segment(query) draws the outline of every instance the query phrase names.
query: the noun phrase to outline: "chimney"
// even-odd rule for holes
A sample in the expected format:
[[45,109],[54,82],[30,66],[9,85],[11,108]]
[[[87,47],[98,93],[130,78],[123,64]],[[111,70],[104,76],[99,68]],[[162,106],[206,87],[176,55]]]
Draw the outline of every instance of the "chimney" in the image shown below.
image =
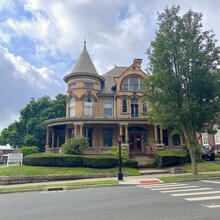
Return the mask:
[[136,68],[141,68],[142,59],[134,59],[133,64],[132,66]]

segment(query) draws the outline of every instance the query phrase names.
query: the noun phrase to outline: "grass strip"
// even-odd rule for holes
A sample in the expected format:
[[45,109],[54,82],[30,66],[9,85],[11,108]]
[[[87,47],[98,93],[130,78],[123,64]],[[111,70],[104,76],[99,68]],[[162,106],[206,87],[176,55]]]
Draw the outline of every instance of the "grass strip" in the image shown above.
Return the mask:
[[10,187],[0,188],[0,192],[13,191],[25,190],[38,189],[42,189],[46,187],[58,187],[60,186],[75,187],[91,186],[98,185],[110,185],[108,184],[117,185],[118,183],[118,181],[114,180],[101,180],[99,181],[78,182],[67,183],[59,184],[52,184],[38,185],[26,186],[14,187]]

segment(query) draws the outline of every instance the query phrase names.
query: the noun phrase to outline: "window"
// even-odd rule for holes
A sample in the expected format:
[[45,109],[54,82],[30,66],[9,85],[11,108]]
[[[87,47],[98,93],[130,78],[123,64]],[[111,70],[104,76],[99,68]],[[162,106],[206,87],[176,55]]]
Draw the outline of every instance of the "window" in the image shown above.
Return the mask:
[[91,117],[93,116],[93,99],[92,98],[88,96],[89,97],[85,97],[84,100],[84,116]]
[[128,89],[128,79],[125,79],[122,84],[122,89],[123,91],[127,91]]
[[93,88],[93,84],[91,83],[85,82],[84,84],[84,88],[91,89]]
[[218,129],[217,133],[215,135],[215,144],[220,144],[220,130]]
[[103,99],[103,113],[104,117],[112,117],[112,111],[113,101],[110,99]]
[[138,117],[138,99],[135,98],[131,100],[131,117]]
[[143,110],[142,108],[143,112],[147,112],[147,101],[146,100],[144,101],[142,107],[143,105]]
[[69,101],[69,117],[75,117],[75,98],[73,97],[71,97]]
[[143,89],[142,80],[140,77],[132,76],[133,77],[126,78],[122,83],[122,90],[125,91],[138,91]]
[[69,83],[69,88],[70,90],[76,88],[76,83],[71,83],[70,85]]
[[111,147],[112,146],[112,142],[113,130],[111,129],[103,129],[103,146],[106,147]]
[[130,77],[130,89],[131,91],[135,91],[139,90],[139,78],[135,77]]
[[125,113],[127,112],[127,100],[128,99],[124,98],[122,100],[122,112]]
[[208,133],[202,133],[202,144],[204,145],[208,145],[209,144],[208,139]]

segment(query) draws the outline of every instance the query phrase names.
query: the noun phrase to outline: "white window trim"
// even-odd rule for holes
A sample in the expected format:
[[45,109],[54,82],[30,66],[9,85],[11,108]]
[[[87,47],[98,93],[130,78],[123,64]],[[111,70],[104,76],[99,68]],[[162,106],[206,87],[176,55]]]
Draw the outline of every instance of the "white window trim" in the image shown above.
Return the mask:
[[[220,137],[220,129],[218,129],[216,134],[214,136],[215,140],[215,144],[220,144],[220,142],[217,142],[217,134],[218,132]],[[219,137],[219,139],[220,139],[220,138]]]
[[[208,146],[209,144],[208,133],[202,133],[202,145],[204,146]],[[208,139],[207,140],[208,143],[205,143],[204,139]],[[208,135],[207,136],[207,137],[204,136]]]

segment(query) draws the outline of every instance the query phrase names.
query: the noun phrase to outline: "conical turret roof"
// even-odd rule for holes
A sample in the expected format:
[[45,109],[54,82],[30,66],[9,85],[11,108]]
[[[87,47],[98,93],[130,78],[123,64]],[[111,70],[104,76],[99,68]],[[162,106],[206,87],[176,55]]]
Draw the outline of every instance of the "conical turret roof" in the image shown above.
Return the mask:
[[81,73],[98,74],[98,73],[90,57],[86,48],[86,46],[84,46],[84,48],[82,52],[81,53],[81,54],[71,72],[72,73],[77,73],[77,74]]

